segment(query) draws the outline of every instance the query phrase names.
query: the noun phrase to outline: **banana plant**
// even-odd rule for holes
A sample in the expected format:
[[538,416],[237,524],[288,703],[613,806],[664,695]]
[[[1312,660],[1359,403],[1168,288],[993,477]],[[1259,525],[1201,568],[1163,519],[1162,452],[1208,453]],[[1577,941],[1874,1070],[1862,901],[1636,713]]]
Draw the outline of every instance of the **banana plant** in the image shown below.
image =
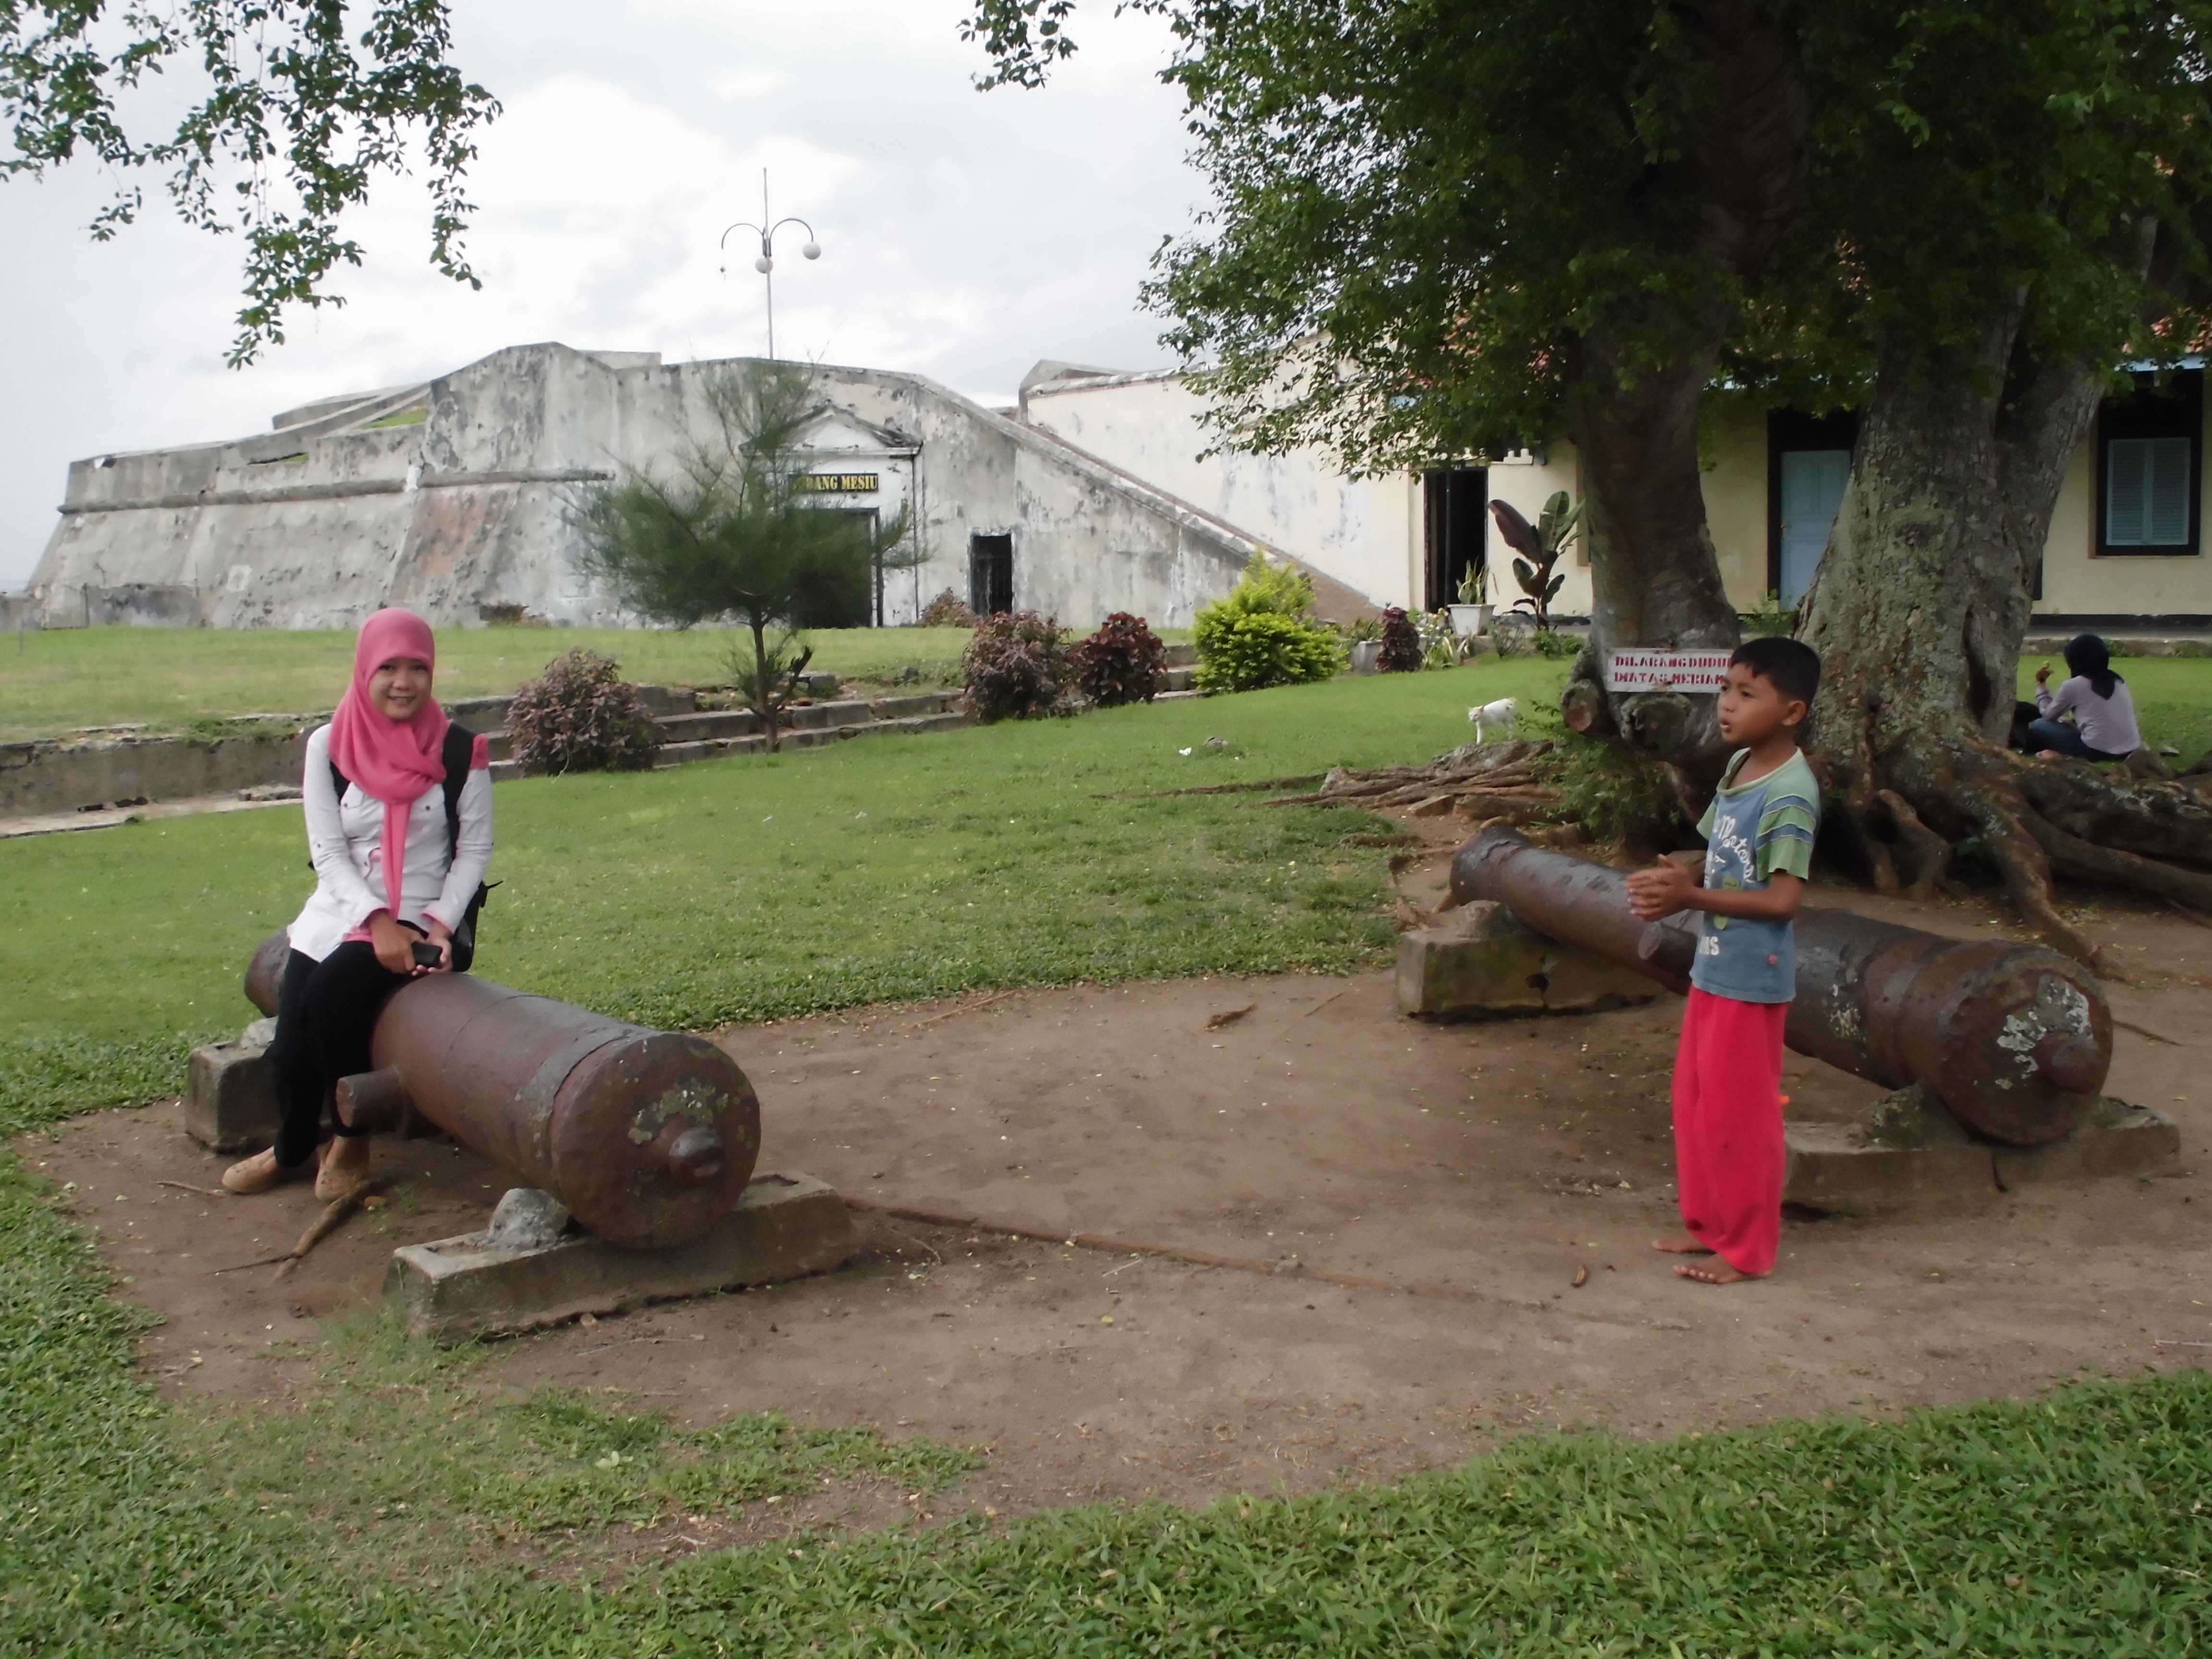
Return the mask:
[[1545,504],[1534,527],[1507,501],[1493,499],[1489,507],[1504,539],[1516,552],[1511,562],[1515,579],[1525,596],[1514,603],[1513,610],[1528,610],[1540,633],[1552,630],[1549,607],[1564,585],[1565,574],[1553,575],[1553,568],[1577,530],[1584,503],[1572,502],[1567,491],[1556,491]]

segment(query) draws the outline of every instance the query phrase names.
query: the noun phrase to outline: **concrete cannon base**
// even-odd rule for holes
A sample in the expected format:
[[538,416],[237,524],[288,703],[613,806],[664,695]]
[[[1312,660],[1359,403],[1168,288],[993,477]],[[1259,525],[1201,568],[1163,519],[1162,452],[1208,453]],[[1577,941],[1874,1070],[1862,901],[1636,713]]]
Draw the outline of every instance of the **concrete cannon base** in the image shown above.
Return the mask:
[[1437,1020],[1480,1019],[1544,1013],[1589,1012],[1650,1003],[1663,988],[1650,979],[1577,945],[1561,943],[1527,927],[1501,902],[1477,900],[1445,913],[1435,926],[1401,936],[1396,992],[1402,1013]]
[[651,1303],[798,1278],[842,1266],[858,1249],[858,1232],[842,1200],[828,1184],[805,1174],[757,1173],[721,1227],[691,1243],[661,1249],[623,1249],[587,1234],[559,1235],[556,1220],[550,1243],[495,1229],[395,1249],[386,1279],[386,1297],[400,1313],[410,1333],[446,1345],[553,1324],[587,1313],[609,1314]]
[[191,1055],[185,1103],[185,1128],[195,1140],[216,1152],[249,1153],[273,1145],[280,1123],[266,1048],[273,1034],[274,1020],[264,1019],[249,1027],[237,1042],[204,1046]]
[[1829,1213],[1873,1215],[1913,1208],[1975,1207],[2031,1182],[2151,1174],[2179,1155],[2179,1131],[2172,1120],[2152,1109],[2106,1096],[2085,1121],[2061,1140],[2033,1148],[2000,1146],[1972,1136],[1919,1085],[1887,1096],[1856,1123],[1787,1123],[1784,1202]]

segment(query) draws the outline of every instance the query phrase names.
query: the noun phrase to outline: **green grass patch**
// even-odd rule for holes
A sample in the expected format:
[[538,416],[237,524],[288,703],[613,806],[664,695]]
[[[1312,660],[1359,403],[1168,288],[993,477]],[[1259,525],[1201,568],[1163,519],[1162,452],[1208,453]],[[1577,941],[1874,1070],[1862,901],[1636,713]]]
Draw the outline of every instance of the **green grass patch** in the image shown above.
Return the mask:
[[392,1560],[493,1561],[518,1543],[547,1549],[610,1528],[646,1528],[771,1497],[793,1497],[855,1476],[896,1482],[902,1492],[931,1492],[983,1462],[980,1453],[918,1437],[892,1442],[871,1427],[803,1427],[775,1413],[744,1413],[707,1429],[684,1430],[608,1392],[556,1388],[513,1399],[479,1379],[489,1348],[443,1350],[406,1336],[394,1318],[381,1314],[341,1325],[286,1407],[198,1399],[179,1408],[178,1435],[202,1482],[243,1507],[331,1528]]
[[[1392,946],[1384,855],[1342,842],[1370,819],[1340,809],[1267,809],[1244,795],[1123,799],[1183,786],[1425,758],[1463,739],[1467,706],[1499,695],[1547,696],[1560,665],[1519,659],[1440,673],[1350,680],[1239,696],[698,764],[659,773],[517,781],[498,789],[497,887],[483,920],[480,969],[489,977],[655,1025],[693,1028],[1002,986],[1304,969],[1339,972],[1381,962]],[[253,945],[294,915],[311,885],[297,809],[281,807],[0,842],[0,1096],[21,1121],[173,1090],[191,1043],[234,1030],[252,1016],[238,982]]]
[[[140,724],[158,731],[182,731],[195,720],[267,713],[307,714],[334,708],[349,676],[354,635],[343,631],[258,631],[106,627],[27,633],[0,644],[0,741],[52,737],[88,726]],[[646,684],[697,685],[728,683],[729,629],[645,630],[493,627],[441,630],[437,693],[450,701],[509,693],[562,652],[581,646],[616,658],[626,678]],[[875,688],[940,689],[959,684],[958,659],[969,635],[963,629],[818,629],[807,636],[817,650],[813,666]]]
[[[349,677],[353,635],[338,630],[263,631],[103,627],[24,634],[0,645],[0,741],[53,737],[90,726],[137,724],[162,732],[258,713],[308,714],[333,709]],[[437,693],[449,701],[510,693],[556,655],[580,646],[615,658],[632,682],[695,686],[728,684],[732,632],[726,629],[647,630],[495,626],[441,630]],[[900,628],[814,630],[805,636],[817,652],[811,668],[833,672],[872,692],[957,688],[967,629]],[[1163,630],[1165,639],[1187,639],[1188,630]]]
[[[1449,1473],[1297,1498],[1233,1498],[1200,1511],[1103,1506],[925,1532],[799,1538],[605,1578],[614,1532],[853,1478],[939,1486],[972,1465],[963,1449],[752,1414],[691,1431],[611,1396],[554,1390],[513,1400],[488,1385],[477,1352],[440,1355],[365,1323],[313,1353],[285,1401],[166,1403],[131,1368],[143,1316],[115,1300],[93,1243],[12,1153],[0,1153],[0,1651],[63,1655],[780,1656],[1587,1656],[2182,1653],[2212,1638],[2212,1380],[2196,1371],[1875,1422],[1844,1418],[1643,1445],[1595,1433],[1531,1438]],[[1003,982],[1379,962],[1387,950],[1381,855],[1342,846],[1362,814],[1248,805],[1249,797],[1126,798],[1190,783],[1425,757],[1462,739],[1468,703],[1548,690],[1560,665],[1520,659],[1440,674],[1350,682],[641,776],[537,781],[501,788],[501,887],[486,932],[486,970],[534,988],[679,1024]],[[0,1131],[15,1132],[82,1107],[162,1092],[191,1034],[240,1024],[243,955],[307,887],[296,814],[278,810],[0,844]]]

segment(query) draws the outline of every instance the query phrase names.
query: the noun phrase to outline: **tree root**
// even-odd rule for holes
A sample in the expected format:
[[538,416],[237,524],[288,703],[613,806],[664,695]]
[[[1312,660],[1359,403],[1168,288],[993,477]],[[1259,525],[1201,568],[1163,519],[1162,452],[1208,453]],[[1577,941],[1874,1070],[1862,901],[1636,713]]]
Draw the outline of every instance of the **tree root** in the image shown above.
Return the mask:
[[1893,789],[1876,790],[1875,798],[1884,806],[1901,841],[1911,850],[1912,877],[1906,896],[1917,901],[1925,901],[1950,890],[1950,872],[1954,852],[1950,842],[1926,826],[1912,806]]
[[2030,826],[2037,817],[2025,801],[2011,790],[1976,787],[1961,791],[1957,799],[1975,817],[2005,884],[2008,894],[2024,920],[2054,947],[2080,962],[2101,976],[2112,977],[2098,946],[2061,915],[2052,902],[2051,861]]
[[2212,909],[2212,877],[2113,848],[2096,846],[2054,826],[2037,814],[2029,811],[2022,821],[2061,873],[2113,884],[2136,888],[2182,904]]

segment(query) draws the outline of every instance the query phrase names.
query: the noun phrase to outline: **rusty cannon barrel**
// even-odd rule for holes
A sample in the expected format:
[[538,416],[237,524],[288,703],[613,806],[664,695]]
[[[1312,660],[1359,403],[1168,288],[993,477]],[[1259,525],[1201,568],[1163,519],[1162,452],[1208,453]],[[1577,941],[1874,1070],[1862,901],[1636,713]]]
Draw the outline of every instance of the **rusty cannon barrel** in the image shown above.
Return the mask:
[[[393,994],[380,1015],[371,1043],[374,1071],[341,1081],[337,1107],[350,1126],[392,1127],[410,1110],[564,1202],[583,1226],[611,1244],[639,1249],[680,1244],[705,1234],[736,1205],[753,1171],[760,1144],[758,1099],[738,1063],[702,1036],[645,1029],[464,974],[418,978]],[[284,952],[271,950],[282,935],[258,951],[247,976],[248,997],[265,1012],[274,1012]]]
[[[2097,1102],[2111,1063],[2112,1020],[2106,998],[2088,970],[2055,951],[1997,940],[1960,941],[1832,908],[1806,906],[1796,921],[1797,978],[1784,1036],[1789,1048],[1889,1088],[1925,1084],[1961,1122],[1994,1140],[2029,1146],[2061,1139],[2081,1123]],[[1535,848],[1514,830],[1494,826],[1463,847],[1454,860],[1451,885],[1456,900],[1502,900],[1528,927],[1641,972],[1679,992],[1687,990],[1698,927],[1692,915],[1640,923],[1628,911],[1626,872]]]

